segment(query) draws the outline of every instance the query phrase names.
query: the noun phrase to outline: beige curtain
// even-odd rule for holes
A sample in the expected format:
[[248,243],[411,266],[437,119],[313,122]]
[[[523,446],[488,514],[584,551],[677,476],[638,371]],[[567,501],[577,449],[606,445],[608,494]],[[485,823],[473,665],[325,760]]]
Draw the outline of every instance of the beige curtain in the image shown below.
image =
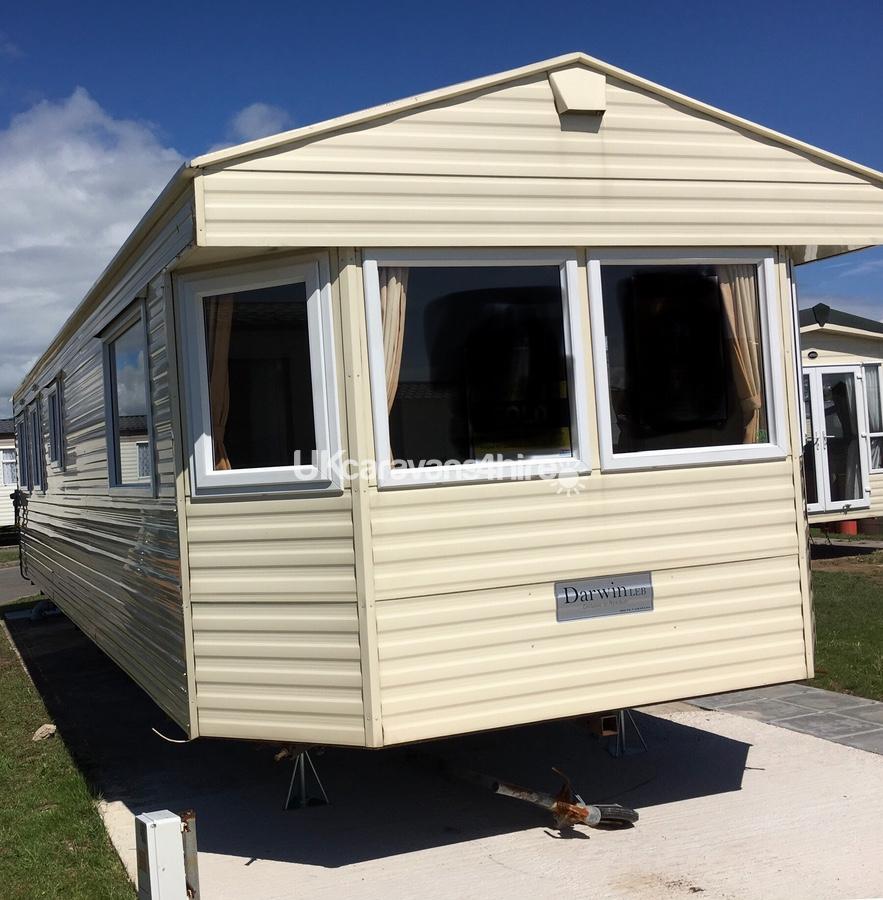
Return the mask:
[[233,298],[231,294],[212,298],[206,304],[206,338],[209,374],[209,391],[214,457],[214,469],[219,470],[229,470],[231,466],[224,443],[230,403],[229,376],[229,349],[232,326],[233,306]]
[[405,322],[408,269],[403,267],[381,267],[378,272],[379,276],[382,326],[388,413],[392,408],[398,387],[402,356]]
[[741,407],[744,431],[743,444],[758,443],[763,402],[762,351],[757,292],[757,268],[750,265],[726,265],[718,267],[719,280],[727,324],[729,347],[737,393]]

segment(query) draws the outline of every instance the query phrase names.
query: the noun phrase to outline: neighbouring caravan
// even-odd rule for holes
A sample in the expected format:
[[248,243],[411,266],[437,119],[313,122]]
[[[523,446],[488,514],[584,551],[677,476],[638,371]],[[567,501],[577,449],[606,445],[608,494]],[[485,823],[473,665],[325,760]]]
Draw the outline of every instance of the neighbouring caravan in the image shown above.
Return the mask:
[[198,157],[176,174],[18,389],[14,401],[26,496],[22,552],[28,575],[190,734],[375,747],[807,677],[814,667],[802,465],[801,401],[792,265],[883,242],[883,175],[693,100],[581,54],[573,54]]
[[0,529],[7,529],[14,525],[15,521],[14,506],[11,497],[18,487],[18,475],[14,423],[12,419],[0,419]]
[[883,516],[883,332],[883,323],[833,309],[824,303],[800,312],[802,363],[804,465],[807,507],[810,524],[841,521]]

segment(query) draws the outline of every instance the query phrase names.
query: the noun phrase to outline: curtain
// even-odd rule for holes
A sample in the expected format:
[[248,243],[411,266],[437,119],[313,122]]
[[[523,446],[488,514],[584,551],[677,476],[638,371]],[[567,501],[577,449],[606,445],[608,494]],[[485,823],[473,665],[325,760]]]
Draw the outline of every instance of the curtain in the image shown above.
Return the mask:
[[757,269],[751,265],[724,265],[717,268],[727,327],[729,348],[737,394],[741,406],[743,426],[743,444],[758,443],[763,402],[762,351],[757,290]]
[[835,439],[830,436],[828,454],[831,483],[832,500],[854,500],[862,497],[862,485],[859,437],[856,427],[856,386],[854,378],[850,375],[825,375],[823,379],[831,384],[830,394],[835,414],[840,426],[840,441],[841,449],[832,451]]
[[869,432],[874,433],[883,433],[883,403],[881,403],[880,370],[880,365],[870,365],[865,367],[867,391],[866,389],[869,417]]
[[380,267],[378,271],[380,287],[381,312],[388,412],[392,409],[398,387],[402,357],[405,322],[408,269],[403,267]]
[[208,299],[205,305],[206,327],[206,339],[209,375],[209,391],[214,459],[214,469],[219,470],[229,470],[231,466],[224,443],[230,403],[229,376],[229,352],[234,302],[233,295],[224,295]]
[[[880,373],[881,365],[870,365],[865,367],[867,401],[869,417],[869,431],[872,435],[883,434],[883,394],[881,394]],[[870,440],[870,450],[871,456],[870,465],[872,469],[880,469],[883,465],[883,437],[872,436]]]

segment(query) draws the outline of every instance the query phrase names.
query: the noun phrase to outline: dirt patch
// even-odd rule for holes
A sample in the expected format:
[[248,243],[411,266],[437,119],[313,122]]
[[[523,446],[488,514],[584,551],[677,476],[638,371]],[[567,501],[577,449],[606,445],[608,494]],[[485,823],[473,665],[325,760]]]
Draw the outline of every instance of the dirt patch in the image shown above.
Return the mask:
[[812,571],[841,572],[866,576],[883,585],[883,550],[871,550],[838,546],[833,548],[822,545],[813,546]]

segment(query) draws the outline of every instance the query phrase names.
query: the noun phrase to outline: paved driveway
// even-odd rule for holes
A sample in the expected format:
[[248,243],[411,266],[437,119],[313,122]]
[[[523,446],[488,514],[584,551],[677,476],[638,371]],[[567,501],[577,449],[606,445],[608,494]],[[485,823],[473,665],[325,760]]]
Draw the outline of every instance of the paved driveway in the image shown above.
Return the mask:
[[407,748],[376,751],[331,749],[315,759],[334,805],[290,813],[281,811],[291,765],[272,761],[278,745],[205,739],[186,744],[168,744],[151,731],[152,726],[172,737],[180,736],[159,710],[61,615],[35,622],[23,617],[7,624],[70,750],[106,800],[102,809],[109,832],[130,872],[135,868],[133,815],[147,810],[196,808],[202,895],[212,900],[303,897],[312,900],[426,897],[455,900],[470,897],[541,900],[576,897],[675,898],[826,898],[883,896],[883,756],[723,711],[673,704],[635,713],[650,750],[614,760],[579,722],[559,722],[423,744],[418,750],[539,789],[555,789],[554,765],[569,773],[586,801],[617,800],[640,810],[638,826],[624,831],[575,830],[561,835],[542,811],[464,784],[446,781]]
[[22,578],[17,565],[0,568],[0,603],[11,601],[24,597],[32,596],[40,592],[29,582]]

